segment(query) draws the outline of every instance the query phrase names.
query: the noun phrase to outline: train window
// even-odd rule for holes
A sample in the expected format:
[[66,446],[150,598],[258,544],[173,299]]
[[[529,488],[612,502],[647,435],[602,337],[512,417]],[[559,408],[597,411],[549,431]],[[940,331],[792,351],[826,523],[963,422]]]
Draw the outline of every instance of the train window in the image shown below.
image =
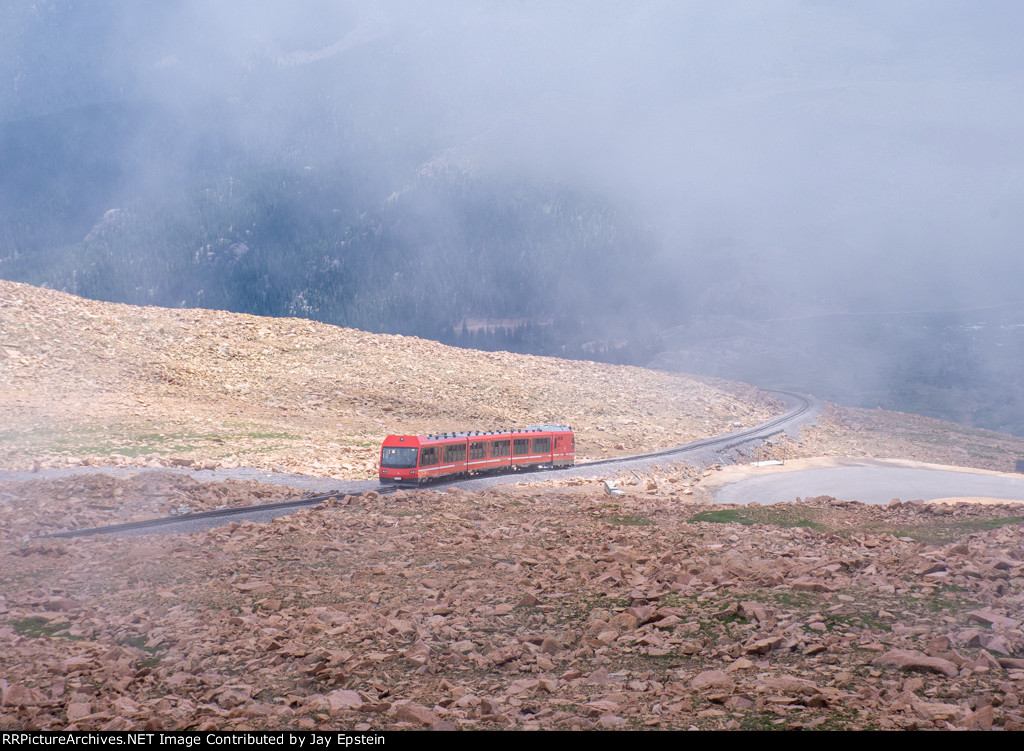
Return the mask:
[[452,463],[465,461],[466,457],[466,444],[449,444],[444,447],[444,461],[447,463]]
[[386,447],[382,449],[381,466],[388,468],[416,468],[417,449],[413,447]]
[[423,467],[436,465],[438,462],[438,450],[436,446],[432,447],[425,447],[420,450],[420,466]]
[[513,439],[513,456],[521,456],[529,454],[529,439],[525,438],[520,438],[516,439]]
[[510,440],[494,440],[492,444],[491,454],[492,458],[506,457],[510,455]]
[[472,442],[469,446],[469,459],[472,460],[486,459],[486,442]]
[[550,437],[538,437],[533,439],[533,453],[549,453],[551,450]]

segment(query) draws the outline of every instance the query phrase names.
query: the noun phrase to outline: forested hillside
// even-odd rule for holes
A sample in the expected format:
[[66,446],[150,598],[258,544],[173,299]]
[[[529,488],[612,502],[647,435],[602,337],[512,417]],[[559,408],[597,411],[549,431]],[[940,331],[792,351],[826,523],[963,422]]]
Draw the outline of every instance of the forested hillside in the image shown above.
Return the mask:
[[[657,271],[656,244],[634,220],[604,198],[558,185],[507,175],[476,176],[442,158],[408,168],[405,177],[391,182],[363,168],[361,159],[336,157],[305,165],[294,160],[255,160],[215,141],[179,160],[186,150],[156,108],[119,106],[90,108],[5,125],[0,132],[0,152],[11,169],[0,175],[0,191],[9,210],[1,218],[0,274],[5,278],[40,284],[101,300],[175,307],[201,307],[275,316],[295,315],[373,331],[404,333],[470,346],[635,361],[651,354],[652,337],[673,304],[669,277]],[[167,147],[161,155],[137,153],[124,143],[143,134]],[[466,328],[469,319],[506,321],[502,326]],[[148,167],[161,175],[156,185],[137,179]]]

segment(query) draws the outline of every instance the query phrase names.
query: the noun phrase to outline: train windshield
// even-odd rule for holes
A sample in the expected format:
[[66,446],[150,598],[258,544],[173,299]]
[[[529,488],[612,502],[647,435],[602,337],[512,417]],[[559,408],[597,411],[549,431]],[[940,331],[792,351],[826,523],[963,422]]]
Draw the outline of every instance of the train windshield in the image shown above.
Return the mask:
[[382,453],[381,466],[388,468],[415,468],[417,465],[417,448],[409,447],[384,447]]

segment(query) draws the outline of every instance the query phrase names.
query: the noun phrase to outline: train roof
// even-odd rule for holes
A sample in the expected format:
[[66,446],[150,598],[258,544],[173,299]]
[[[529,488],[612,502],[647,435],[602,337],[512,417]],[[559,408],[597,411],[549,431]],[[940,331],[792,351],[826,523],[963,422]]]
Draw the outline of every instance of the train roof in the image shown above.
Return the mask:
[[421,440],[438,440],[492,436],[515,435],[527,433],[556,432],[572,432],[571,426],[555,425],[539,425],[530,427],[502,430],[449,432],[445,433],[432,433],[415,437]]

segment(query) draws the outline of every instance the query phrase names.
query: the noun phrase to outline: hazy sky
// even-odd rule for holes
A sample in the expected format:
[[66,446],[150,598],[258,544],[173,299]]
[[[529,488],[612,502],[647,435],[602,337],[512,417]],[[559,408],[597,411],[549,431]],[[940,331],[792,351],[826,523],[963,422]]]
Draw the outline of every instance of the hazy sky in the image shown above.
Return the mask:
[[[8,119],[102,99],[156,100],[189,113],[200,137],[218,130],[247,142],[283,143],[333,112],[342,112],[361,133],[374,133],[385,143],[419,142],[425,159],[444,159],[476,171],[516,172],[603,191],[631,207],[657,231],[667,252],[699,273],[710,252],[740,259],[757,279],[815,267],[814,284],[820,287],[885,280],[862,304],[879,307],[1016,298],[1024,278],[1024,210],[1024,4],[1017,0],[973,2],[940,0],[609,2],[312,2],[240,1],[106,2],[99,6],[41,0],[16,6],[0,35],[6,47],[3,116]],[[341,132],[322,139],[324,153],[334,153]],[[818,301],[827,309],[829,290],[821,289]]]

